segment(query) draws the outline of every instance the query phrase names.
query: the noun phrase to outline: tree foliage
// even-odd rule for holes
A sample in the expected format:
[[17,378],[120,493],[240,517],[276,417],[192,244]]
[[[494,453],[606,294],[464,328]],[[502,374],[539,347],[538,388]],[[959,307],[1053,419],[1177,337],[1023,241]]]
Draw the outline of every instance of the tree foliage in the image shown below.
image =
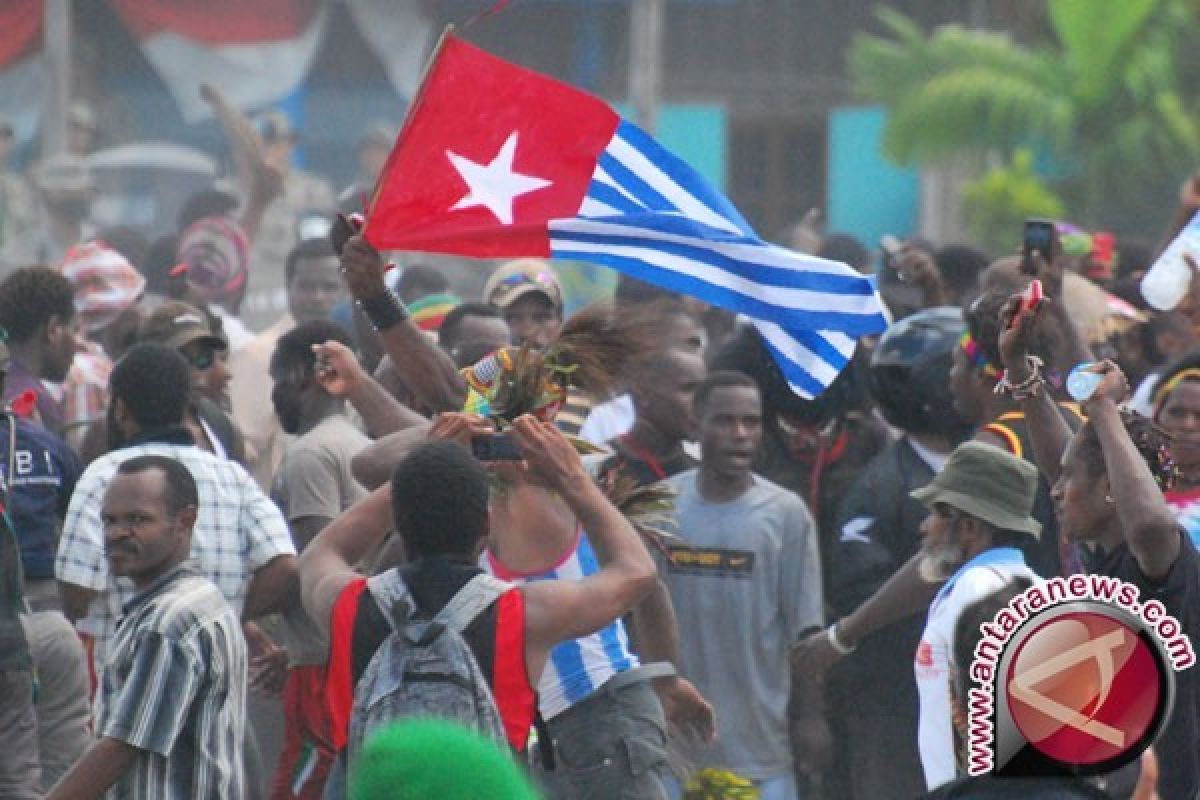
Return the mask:
[[1057,179],[1073,210],[1097,223],[1111,205],[1108,197],[1118,186],[1122,192],[1158,191],[1200,163],[1200,137],[1194,81],[1186,80],[1180,66],[1196,21],[1187,0],[1047,0],[1046,7],[1051,40],[1024,46],[1005,33],[946,25],[927,33],[905,15],[886,7],[877,10],[885,35],[858,34],[850,49],[849,68],[857,93],[865,99],[885,105],[890,111],[884,138],[885,153],[901,164],[933,164],[963,154],[999,153],[1008,160],[1018,148],[1032,148],[1048,157],[1065,173]]

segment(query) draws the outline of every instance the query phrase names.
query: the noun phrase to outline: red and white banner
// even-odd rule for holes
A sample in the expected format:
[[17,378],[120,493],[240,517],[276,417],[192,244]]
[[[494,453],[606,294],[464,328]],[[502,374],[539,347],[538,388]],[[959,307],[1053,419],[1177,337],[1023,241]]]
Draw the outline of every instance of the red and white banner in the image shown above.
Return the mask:
[[232,104],[239,109],[252,109],[270,105],[287,96],[304,82],[321,40],[327,7],[318,0],[207,0],[203,3],[180,3],[169,0],[110,0],[112,7],[138,41],[144,53],[176,101],[185,120],[193,123],[212,115],[199,93],[202,82],[217,86]]
[[42,54],[42,42],[43,0],[4,0],[0,5],[0,112],[13,122],[18,138],[24,140],[32,136],[41,111],[47,88],[46,68]]
[[[206,0],[202,3],[173,0],[107,0],[176,101],[185,120],[192,123],[211,117],[211,108],[200,98],[199,88],[204,82],[218,87],[233,106],[246,112],[282,101],[305,82],[321,44],[333,5],[325,0]],[[32,135],[48,86],[43,55],[44,0],[0,0],[0,112],[13,119],[22,138]],[[342,0],[368,49],[376,56],[397,93],[406,98],[412,97],[437,33],[436,24],[423,13],[420,4],[387,0]]]

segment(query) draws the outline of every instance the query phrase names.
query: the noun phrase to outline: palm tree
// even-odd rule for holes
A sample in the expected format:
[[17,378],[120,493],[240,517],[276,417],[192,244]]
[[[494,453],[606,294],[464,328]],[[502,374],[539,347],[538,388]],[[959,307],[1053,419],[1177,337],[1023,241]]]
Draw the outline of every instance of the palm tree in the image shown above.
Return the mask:
[[1088,223],[1128,227],[1130,202],[1149,201],[1159,207],[1182,176],[1200,163],[1200,126],[1194,116],[1195,97],[1183,92],[1179,57],[1196,22],[1185,0],[1048,0],[1046,7],[1052,42],[1036,45],[1017,44],[1008,34],[946,25],[928,34],[909,18],[885,7],[876,12],[888,35],[857,34],[850,49],[849,66],[857,93],[890,109],[883,147],[890,158],[902,164],[932,164],[963,154],[997,154],[1007,160],[1017,148],[1032,147],[1051,160],[1069,206]]

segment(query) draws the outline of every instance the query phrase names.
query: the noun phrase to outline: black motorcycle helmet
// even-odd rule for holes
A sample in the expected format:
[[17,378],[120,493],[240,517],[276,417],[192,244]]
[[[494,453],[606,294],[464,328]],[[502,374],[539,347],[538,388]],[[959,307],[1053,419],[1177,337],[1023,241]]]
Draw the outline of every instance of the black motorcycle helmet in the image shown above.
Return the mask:
[[896,322],[884,333],[874,351],[868,371],[871,391],[878,405],[891,425],[910,433],[947,435],[956,440],[967,435],[972,428],[955,412],[949,378],[954,350],[964,332],[964,322],[961,310],[954,307],[938,307],[924,310]]

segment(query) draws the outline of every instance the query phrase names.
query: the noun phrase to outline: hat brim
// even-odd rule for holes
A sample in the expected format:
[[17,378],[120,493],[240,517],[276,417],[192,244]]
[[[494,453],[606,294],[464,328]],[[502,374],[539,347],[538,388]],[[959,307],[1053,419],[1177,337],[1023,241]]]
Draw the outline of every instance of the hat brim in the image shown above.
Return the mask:
[[1042,524],[1030,516],[1017,515],[984,499],[930,484],[910,492],[910,496],[917,500],[931,510],[935,504],[942,503],[983,520],[1000,529],[1021,532],[1039,539],[1042,528]]
[[544,297],[556,308],[560,308],[554,297],[543,288],[531,283],[525,283],[508,289],[494,292],[489,304],[502,309],[506,308],[514,303],[520,298],[532,293],[537,293]]

